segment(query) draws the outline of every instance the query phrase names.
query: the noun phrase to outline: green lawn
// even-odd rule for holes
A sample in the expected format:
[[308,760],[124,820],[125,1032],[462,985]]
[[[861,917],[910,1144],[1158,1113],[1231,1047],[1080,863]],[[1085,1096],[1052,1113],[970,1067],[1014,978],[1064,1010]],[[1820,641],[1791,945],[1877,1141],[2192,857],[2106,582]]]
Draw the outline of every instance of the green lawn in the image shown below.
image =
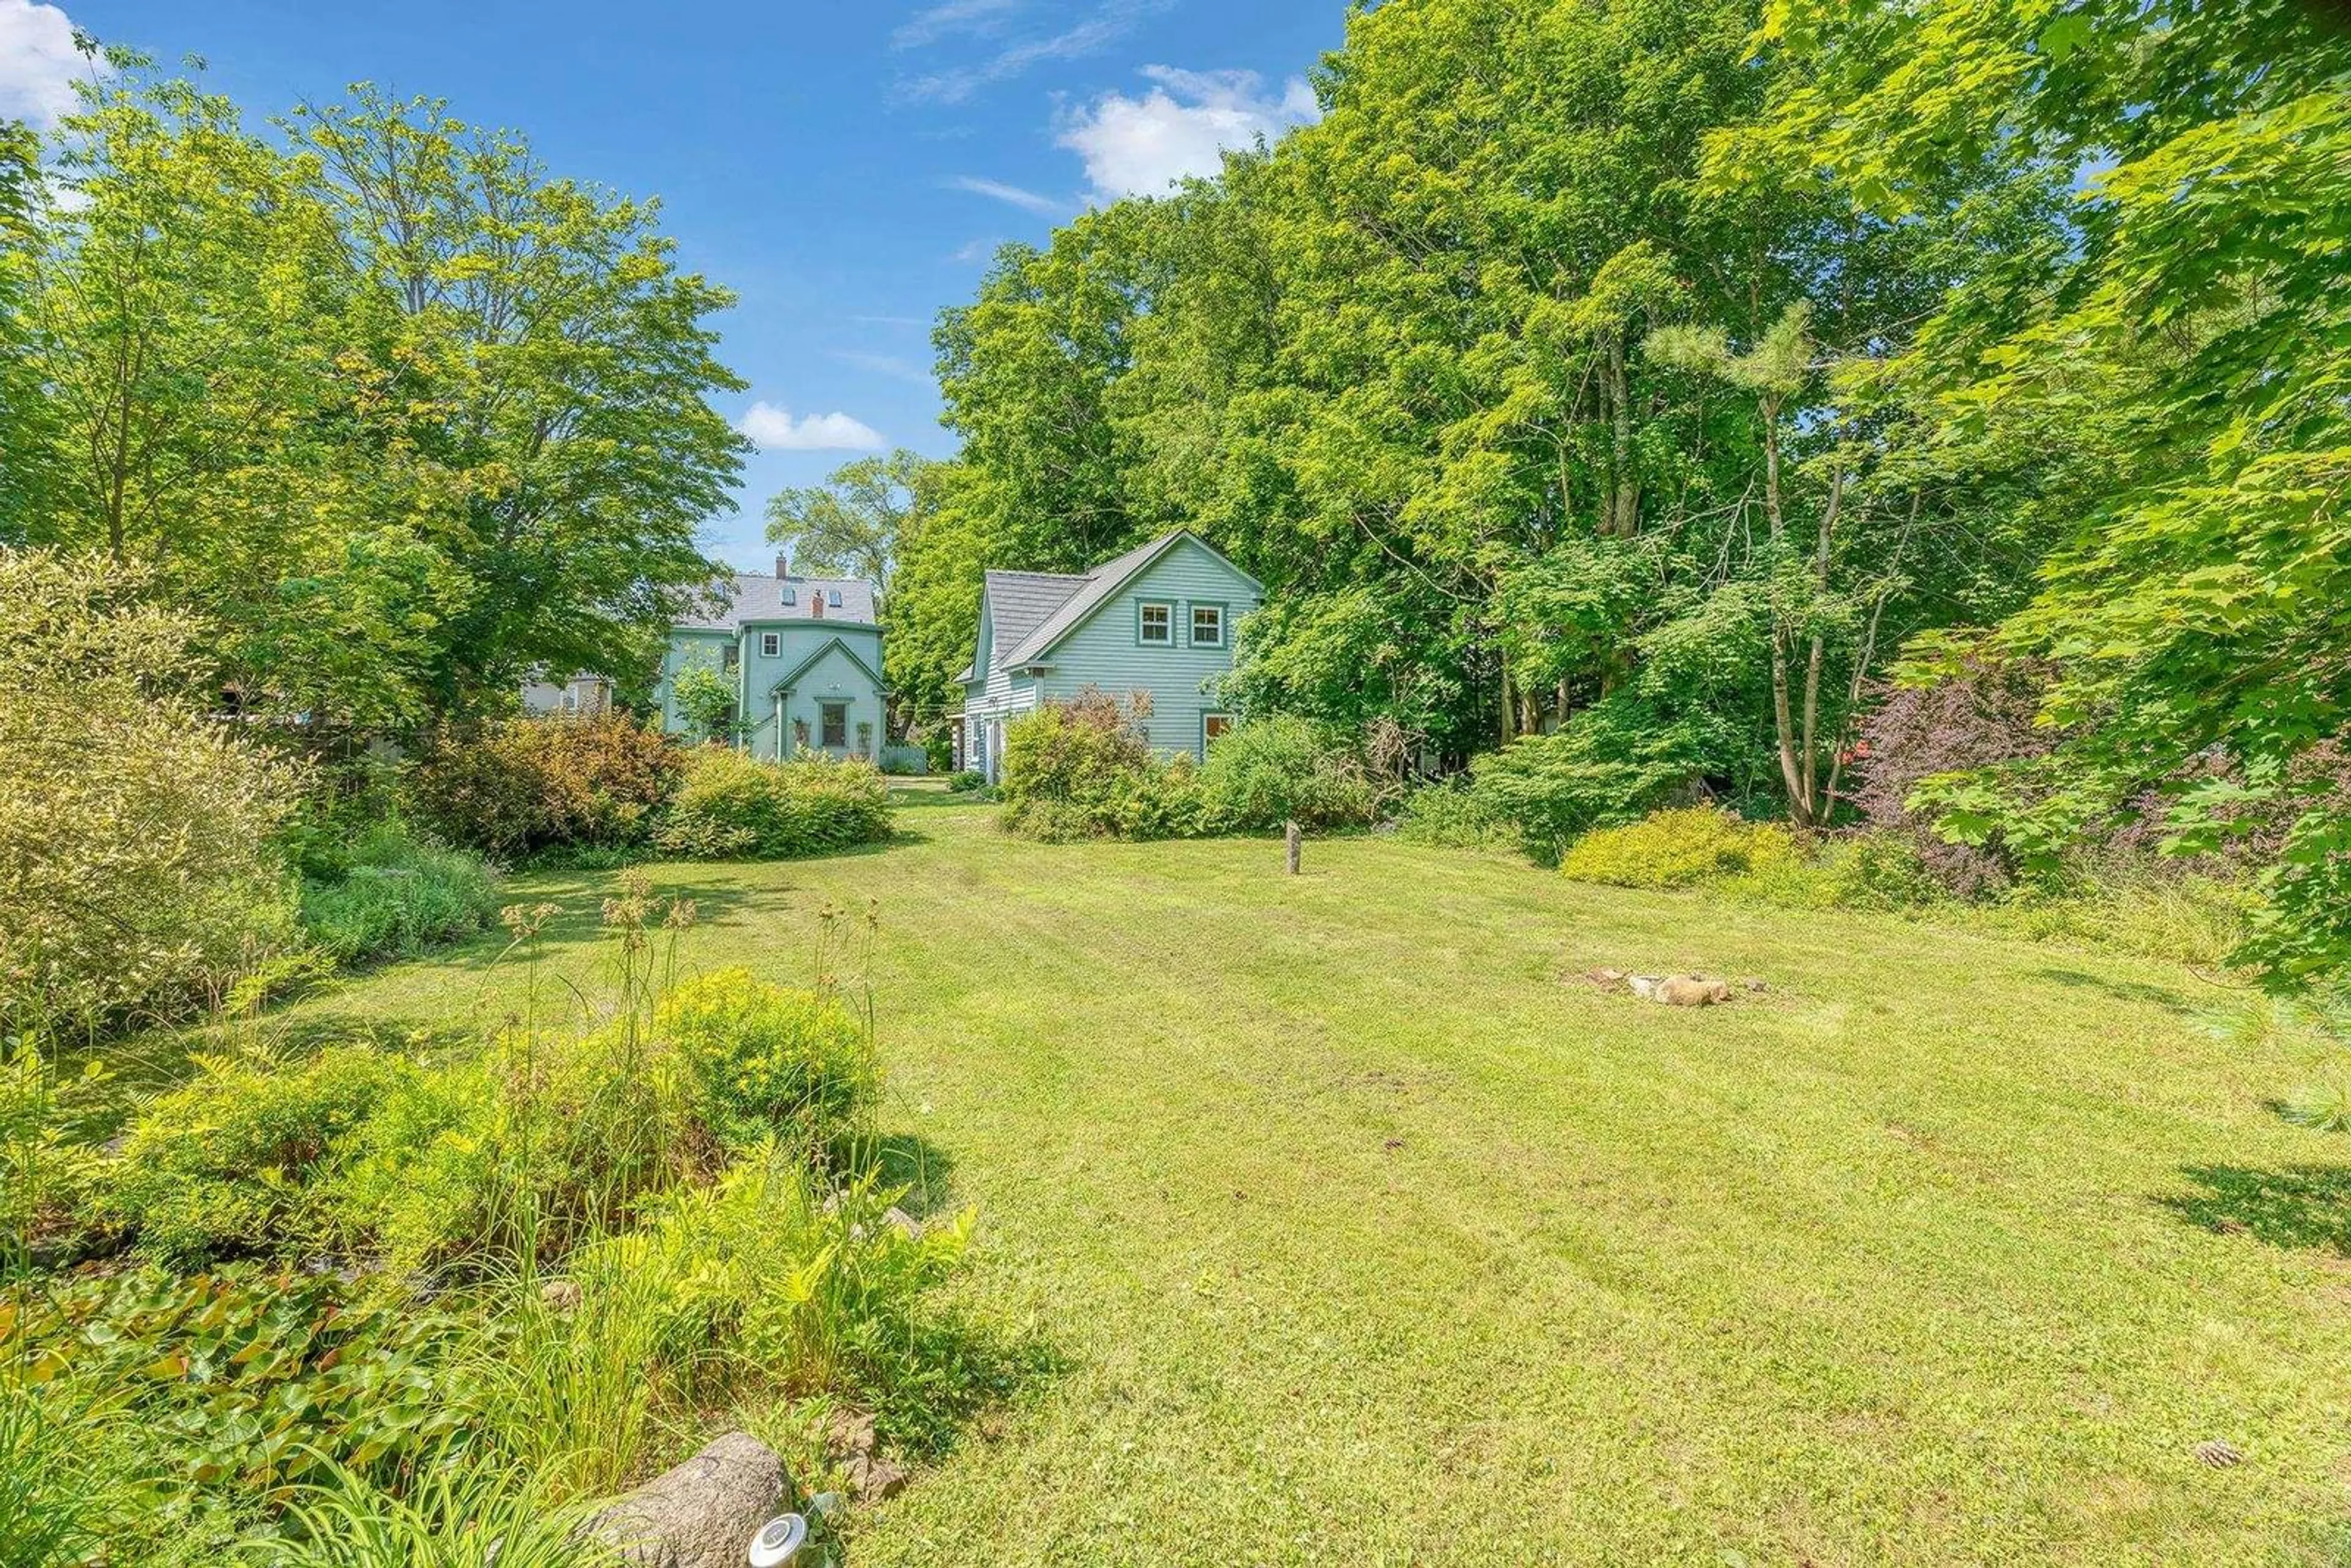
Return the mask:
[[[2307,1068],[2196,1029],[2210,989],[2177,968],[1862,918],[1776,913],[1573,885],[1513,861],[1364,839],[1309,845],[1306,877],[1286,881],[1269,842],[1037,847],[997,833],[985,809],[934,805],[901,813],[910,839],[882,852],[777,865],[657,868],[656,883],[702,901],[685,961],[806,977],[820,905],[879,901],[874,974],[896,1130],[920,1134],[983,1216],[983,1249],[964,1290],[1042,1335],[1061,1361],[859,1527],[857,1563],[2230,1563],[2340,1562],[2351,1505],[2351,1145],[2284,1124],[2263,1105]],[[302,1004],[297,1015],[463,1022],[508,1008],[520,971],[486,967],[487,943],[447,963],[403,965]],[[1669,1010],[1596,990],[1580,977],[1593,965],[1760,976],[1770,991],[1719,1010]],[[554,966],[585,976],[598,878],[535,878],[517,891],[566,904]],[[2233,1469],[2200,1464],[2194,1447],[2218,1437],[2244,1452]]]

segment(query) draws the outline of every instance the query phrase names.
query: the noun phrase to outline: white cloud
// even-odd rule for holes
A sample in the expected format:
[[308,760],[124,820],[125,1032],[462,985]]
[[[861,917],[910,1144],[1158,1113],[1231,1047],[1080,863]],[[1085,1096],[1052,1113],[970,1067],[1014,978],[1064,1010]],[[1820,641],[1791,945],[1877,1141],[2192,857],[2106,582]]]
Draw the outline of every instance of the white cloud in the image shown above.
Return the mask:
[[1020,75],[1040,63],[1078,58],[1098,52],[1133,30],[1143,19],[1166,9],[1175,0],[1104,0],[1091,15],[1057,33],[1013,41],[986,58],[903,81],[898,90],[906,98],[951,104],[965,102],[984,88]]
[[1065,204],[1049,196],[999,182],[971,176],[960,176],[947,183],[950,188],[985,196],[1044,215],[1056,215],[1067,210]]
[[795,419],[786,408],[756,401],[739,422],[738,430],[764,450],[817,451],[825,450],[879,450],[885,444],[880,434],[865,423],[840,412]]
[[1155,85],[1140,99],[1113,91],[1066,117],[1056,143],[1081,154],[1096,193],[1104,198],[1164,193],[1170,183],[1191,175],[1211,175],[1220,171],[1223,150],[1249,148],[1261,138],[1270,143],[1291,128],[1313,122],[1321,112],[1309,85],[1301,78],[1290,78],[1277,99],[1261,91],[1260,78],[1249,71],[1193,72],[1153,65],[1140,73]]
[[973,264],[990,260],[1000,247],[1008,242],[999,237],[984,237],[970,241],[951,254],[949,259],[954,262],[963,264]]
[[1019,8],[1024,0],[944,0],[915,14],[893,31],[890,43],[894,49],[905,49],[924,47],[948,36],[959,34],[985,35],[1000,27],[1005,17]]
[[74,46],[74,26],[61,8],[27,0],[0,0],[0,119],[17,118],[45,128],[76,108],[73,80],[88,72],[90,67]]

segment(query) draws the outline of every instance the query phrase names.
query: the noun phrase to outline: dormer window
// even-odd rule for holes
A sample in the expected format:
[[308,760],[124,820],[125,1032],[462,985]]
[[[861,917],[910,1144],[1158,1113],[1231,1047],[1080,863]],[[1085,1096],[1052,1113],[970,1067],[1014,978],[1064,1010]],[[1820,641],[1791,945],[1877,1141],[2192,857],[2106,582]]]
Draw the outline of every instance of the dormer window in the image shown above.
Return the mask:
[[796,604],[796,590],[789,585],[781,589],[780,601],[783,605],[789,606]]
[[842,597],[840,589],[827,591],[827,601],[831,608],[840,608],[842,603]]

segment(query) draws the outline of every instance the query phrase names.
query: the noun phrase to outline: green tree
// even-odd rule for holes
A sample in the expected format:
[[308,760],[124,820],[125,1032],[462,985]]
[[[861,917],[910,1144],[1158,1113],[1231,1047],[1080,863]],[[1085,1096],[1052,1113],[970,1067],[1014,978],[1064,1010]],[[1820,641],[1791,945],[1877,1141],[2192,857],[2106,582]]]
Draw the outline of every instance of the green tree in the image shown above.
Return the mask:
[[23,123],[0,120],[0,544],[20,543],[26,538],[44,489],[44,479],[53,451],[45,428],[49,407],[37,376],[27,303],[38,269],[40,192],[37,136]]
[[787,548],[796,563],[820,574],[852,575],[872,582],[885,603],[898,561],[922,526],[934,486],[930,476],[936,464],[904,447],[883,456],[860,458],[835,470],[821,486],[786,488],[769,499],[765,509],[768,539]]
[[362,86],[347,104],[302,106],[288,125],[314,160],[350,269],[369,284],[360,329],[372,361],[390,375],[383,434],[410,471],[412,502],[433,544],[444,596],[429,676],[435,703],[460,711],[503,700],[528,670],[626,672],[656,657],[661,631],[713,570],[694,542],[701,522],[726,506],[747,445],[707,400],[744,384],[716,361],[711,316],[734,303],[729,292],[674,266],[674,244],[658,231],[659,207],[550,175],[521,136],[465,127],[436,99],[393,100]]
[[[2293,821],[2265,920],[2248,953],[2285,981],[2351,967],[2351,804],[2304,762],[2351,725],[2351,532],[2341,505],[2351,467],[2351,297],[2342,286],[2351,203],[2351,39],[2290,5],[2089,4],[2061,9],[2036,0],[1954,0],[1930,8],[1782,0],[1766,19],[1766,52],[1804,62],[1779,80],[1764,153],[1825,171],[1876,212],[1910,222],[1958,210],[1944,172],[1955,163],[1997,163],[2018,183],[2082,181],[2064,246],[2028,250],[1953,288],[1900,371],[1953,466],[2002,476],[2019,447],[2080,442],[2098,459],[2093,485],[2046,490],[2033,500],[2057,544],[2032,600],[1982,630],[1915,643],[1922,678],[1968,650],[2044,660],[2054,672],[2043,715],[2064,737],[2047,757],[1949,781],[1939,792],[1954,832],[1991,831],[2045,854],[2157,790],[2176,847],[2213,844],[2251,805]],[[1717,172],[1729,182],[1751,171],[1733,155]]]

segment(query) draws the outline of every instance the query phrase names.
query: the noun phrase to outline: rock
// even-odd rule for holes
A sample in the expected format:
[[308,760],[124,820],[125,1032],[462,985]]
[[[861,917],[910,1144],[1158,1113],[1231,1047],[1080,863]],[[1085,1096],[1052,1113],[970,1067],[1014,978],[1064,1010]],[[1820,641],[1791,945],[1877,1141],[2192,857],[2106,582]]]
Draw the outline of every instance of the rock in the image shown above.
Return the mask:
[[861,1500],[871,1501],[887,1499],[902,1490],[907,1479],[906,1472],[900,1467],[886,1459],[869,1455],[862,1455],[852,1459],[849,1467],[850,1485]]
[[1628,977],[1623,972],[1610,967],[1595,967],[1588,972],[1587,978],[1595,986],[1605,990],[1616,990],[1625,988]]
[[579,1309],[582,1300],[581,1287],[575,1281],[568,1279],[552,1279],[542,1283],[539,1292],[542,1304],[558,1314],[568,1315]]
[[719,1437],[689,1459],[609,1505],[590,1521],[590,1531],[618,1550],[622,1561],[641,1568],[739,1568],[758,1531],[781,1510],[787,1485],[782,1463],[776,1454],[747,1434],[737,1432]]
[[883,1219],[909,1239],[920,1239],[925,1229],[921,1223],[894,1204],[885,1210]]
[[1665,977],[1630,976],[1626,983],[1637,997],[1664,1005],[1682,1007],[1709,1006],[1729,1001],[1731,994],[1729,986],[1725,981],[1686,975]]
[[2243,1453],[2232,1444],[2223,1439],[2211,1439],[2197,1445],[2194,1450],[2195,1456],[2204,1464],[2216,1468],[2230,1468],[2242,1461]]
[[825,1441],[830,1451],[838,1456],[851,1458],[871,1455],[876,1443],[874,1416],[871,1414],[844,1408],[833,1410],[828,1419]]

